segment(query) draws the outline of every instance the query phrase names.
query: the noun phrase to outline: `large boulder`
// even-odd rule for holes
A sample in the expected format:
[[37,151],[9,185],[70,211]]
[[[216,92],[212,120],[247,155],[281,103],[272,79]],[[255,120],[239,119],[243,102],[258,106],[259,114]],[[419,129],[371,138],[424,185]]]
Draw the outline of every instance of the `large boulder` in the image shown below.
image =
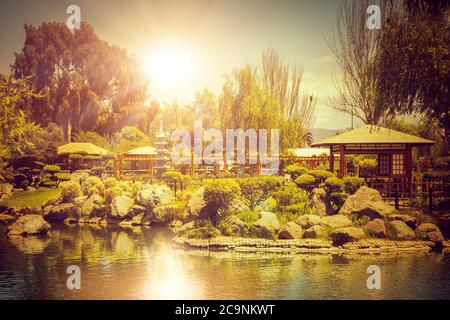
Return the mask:
[[248,229],[248,224],[240,219],[236,216],[235,215],[232,215],[228,217],[228,222],[230,226],[232,235],[235,236],[243,236],[247,233]]
[[334,229],[335,228],[341,228],[350,226],[353,224],[351,220],[347,217],[343,215],[339,214],[338,214],[330,216],[322,217],[321,221],[321,225]]
[[279,232],[279,239],[301,239],[303,236],[303,229],[299,225],[294,222],[288,222]]
[[422,223],[416,228],[415,233],[417,238],[422,240],[431,241],[437,243],[441,243],[444,239],[444,238],[439,228],[435,225],[431,223]]
[[[105,213],[105,209],[104,205],[105,201],[100,195],[96,194],[93,194],[83,202],[80,209],[80,214],[81,216],[87,218],[85,217],[103,216]],[[77,199],[79,198],[74,198]]]
[[137,192],[136,197],[136,203],[146,208],[147,212],[151,212],[157,205],[163,205],[171,201],[171,190],[167,186],[161,185],[148,185],[144,189]]
[[253,224],[250,229],[250,232],[257,237],[262,238],[267,238],[271,239],[276,235],[280,227],[280,225],[277,216],[271,212],[263,211],[259,213],[259,219],[255,222]]
[[201,215],[206,209],[207,211],[207,206],[205,201],[204,198],[204,187],[201,187],[195,192],[189,200],[187,204],[187,211],[189,215],[193,217],[197,217]]
[[1,184],[0,185],[0,194],[4,195],[9,196],[12,194],[14,188],[12,184],[8,183],[3,183]]
[[87,172],[81,171],[77,171],[70,174],[71,181],[74,181],[81,185],[89,176],[89,173]]
[[151,215],[148,214],[144,212],[141,212],[131,218],[131,224],[134,225],[148,226],[151,225],[151,219],[152,219]]
[[4,214],[0,214],[0,224],[7,224],[11,223],[16,220],[16,217],[12,216],[13,215]]
[[390,239],[399,240],[410,240],[414,239],[415,235],[414,231],[410,228],[407,224],[400,220],[396,220],[389,222],[387,225],[387,234]]
[[324,238],[328,236],[328,234],[326,228],[322,226],[319,225],[315,225],[305,230],[304,233],[303,237],[306,238]]
[[346,228],[342,228],[335,230],[330,233],[330,237],[332,240],[334,246],[339,246],[348,242],[351,242],[359,240],[365,237],[365,233],[364,232],[361,228],[355,227],[344,227]]
[[110,218],[121,219],[123,219],[131,215],[132,211],[132,208],[134,204],[134,200],[131,198],[125,195],[115,197],[112,201],[111,206]]
[[45,208],[44,209],[42,214],[45,220],[50,221],[57,221],[61,222],[70,217],[75,217],[77,212],[76,208],[75,208],[74,204],[70,203],[64,203],[53,206],[49,206]]
[[402,221],[410,227],[410,228],[415,229],[417,225],[417,220],[416,218],[409,215],[403,214],[392,214],[386,217],[388,221],[393,221],[398,220]]
[[24,236],[35,235],[42,235],[46,234],[51,227],[49,223],[43,219],[42,215],[35,214],[32,214],[19,217],[16,222],[9,226],[7,232],[8,236],[20,235]]
[[327,195],[325,189],[321,188],[314,188],[311,193],[311,197],[310,204],[311,207],[316,209],[318,213],[322,216],[329,215],[333,214],[334,212],[330,204],[327,200]]
[[369,235],[374,237],[381,238],[386,238],[387,235],[386,228],[384,220],[380,219],[375,219],[373,220],[368,222],[364,227],[367,231]]
[[304,229],[308,229],[316,225],[320,225],[321,221],[321,217],[317,215],[306,214],[299,217],[296,222],[299,225]]
[[395,210],[395,208],[383,202],[381,195],[377,190],[370,188],[366,186],[363,186],[357,190],[355,194],[349,196],[344,203],[344,204],[339,211],[339,214],[348,215],[356,214],[359,217],[363,216],[367,216],[372,219],[379,218],[383,218],[387,215],[392,214]]
[[180,205],[172,204],[168,204],[164,205],[158,206],[152,210],[152,222],[158,224],[166,224],[171,222],[175,220],[182,220],[185,218],[184,213],[184,208],[179,206]]

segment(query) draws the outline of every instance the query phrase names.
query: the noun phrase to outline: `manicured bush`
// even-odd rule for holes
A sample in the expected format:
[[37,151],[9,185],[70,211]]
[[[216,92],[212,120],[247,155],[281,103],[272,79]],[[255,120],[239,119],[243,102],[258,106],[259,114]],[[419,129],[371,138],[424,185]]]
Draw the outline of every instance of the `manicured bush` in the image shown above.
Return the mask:
[[211,209],[212,216],[209,216],[213,222],[217,222],[219,217],[226,213],[226,210],[232,201],[236,199],[240,196],[240,189],[239,184],[235,181],[231,179],[217,179],[207,183],[204,188],[204,200],[209,208]]
[[309,201],[309,196],[307,192],[303,189],[298,188],[295,183],[291,182],[286,182],[282,189],[276,191],[272,193],[272,197],[277,201],[277,205],[278,209],[282,210],[286,207],[293,204],[302,203]]
[[115,187],[106,188],[103,193],[103,196],[107,203],[111,203],[114,198],[118,196],[123,194],[123,190],[119,187],[117,186],[113,186]]
[[249,224],[251,224],[258,220],[259,219],[259,215],[258,212],[249,210],[245,210],[236,214],[237,217],[243,221]]
[[345,187],[345,192],[349,194],[354,194],[359,188],[365,184],[365,182],[364,178],[356,177],[352,176],[348,176],[343,179]]
[[307,174],[301,174],[295,181],[295,182],[299,188],[301,188],[309,192],[315,187],[315,180],[314,176]]
[[325,180],[325,187],[328,193],[339,192],[345,191],[344,190],[344,180],[336,177],[330,177]]
[[61,168],[59,166],[55,165],[46,165],[43,169],[44,172],[49,174],[53,175],[60,172],[61,170]]
[[105,189],[112,188],[116,186],[117,185],[117,181],[114,177],[110,177],[104,180],[104,185]]
[[243,202],[251,209],[249,210],[254,210],[256,207],[258,205],[269,198],[272,192],[279,188],[281,184],[281,181],[279,177],[271,176],[256,176],[242,179],[238,179],[239,184],[243,198]]
[[82,190],[83,194],[89,196],[93,194],[102,194],[104,189],[104,185],[101,179],[95,176],[89,176],[82,184]]
[[292,164],[285,167],[284,171],[286,174],[290,174],[292,179],[294,180],[301,175],[306,173],[308,172],[308,168],[305,167],[297,164]]
[[92,167],[90,171],[90,174],[98,177],[101,177],[104,171],[105,171],[105,167],[103,166],[94,166],[96,167]]
[[316,169],[314,170],[307,171],[309,172],[307,173],[315,178],[315,186],[317,187],[321,184],[325,182],[326,179],[333,177],[335,177],[334,173],[330,172],[331,171],[323,170]]
[[81,186],[75,181],[70,181],[66,183],[61,187],[61,196],[63,201],[66,202],[70,202],[75,198],[81,195]]
[[220,172],[215,176],[218,178],[234,178],[235,176],[235,174],[231,172],[227,172],[229,171],[225,172]]

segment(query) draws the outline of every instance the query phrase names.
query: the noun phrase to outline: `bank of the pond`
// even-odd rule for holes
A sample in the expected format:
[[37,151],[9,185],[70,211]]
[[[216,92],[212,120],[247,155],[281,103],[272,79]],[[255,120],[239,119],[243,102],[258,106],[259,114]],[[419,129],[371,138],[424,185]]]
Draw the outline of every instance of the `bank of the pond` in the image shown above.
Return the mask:
[[206,249],[227,250],[239,252],[256,252],[263,251],[270,252],[315,253],[335,253],[351,251],[366,253],[375,253],[391,251],[407,251],[411,252],[420,251],[429,251],[450,248],[450,242],[444,241],[441,247],[430,241],[396,241],[385,239],[366,239],[353,242],[349,242],[339,246],[333,246],[333,241],[317,239],[276,240],[245,238],[219,237],[208,239],[189,239],[181,237],[177,237],[172,240],[176,245],[187,248],[198,249]]

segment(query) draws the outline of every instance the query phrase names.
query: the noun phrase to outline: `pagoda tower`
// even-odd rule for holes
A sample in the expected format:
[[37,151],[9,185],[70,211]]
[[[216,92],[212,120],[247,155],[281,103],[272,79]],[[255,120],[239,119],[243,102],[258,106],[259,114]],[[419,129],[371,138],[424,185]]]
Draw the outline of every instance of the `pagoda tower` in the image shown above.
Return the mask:
[[156,136],[155,146],[156,150],[155,162],[154,167],[156,174],[157,177],[161,177],[162,173],[166,171],[164,170],[170,166],[168,164],[170,159],[169,154],[167,138],[163,130],[163,128],[162,121],[160,121],[160,127],[159,132]]

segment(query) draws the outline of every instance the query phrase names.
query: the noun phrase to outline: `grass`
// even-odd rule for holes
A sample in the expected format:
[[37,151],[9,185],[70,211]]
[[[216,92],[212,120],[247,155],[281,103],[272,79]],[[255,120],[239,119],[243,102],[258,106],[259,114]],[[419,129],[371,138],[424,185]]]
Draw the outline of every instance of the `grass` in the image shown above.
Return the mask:
[[2,201],[0,201],[0,207],[26,207],[39,208],[46,202],[51,199],[59,197],[61,193],[61,189],[40,188],[34,191],[29,191],[17,193],[13,195],[9,198]]

